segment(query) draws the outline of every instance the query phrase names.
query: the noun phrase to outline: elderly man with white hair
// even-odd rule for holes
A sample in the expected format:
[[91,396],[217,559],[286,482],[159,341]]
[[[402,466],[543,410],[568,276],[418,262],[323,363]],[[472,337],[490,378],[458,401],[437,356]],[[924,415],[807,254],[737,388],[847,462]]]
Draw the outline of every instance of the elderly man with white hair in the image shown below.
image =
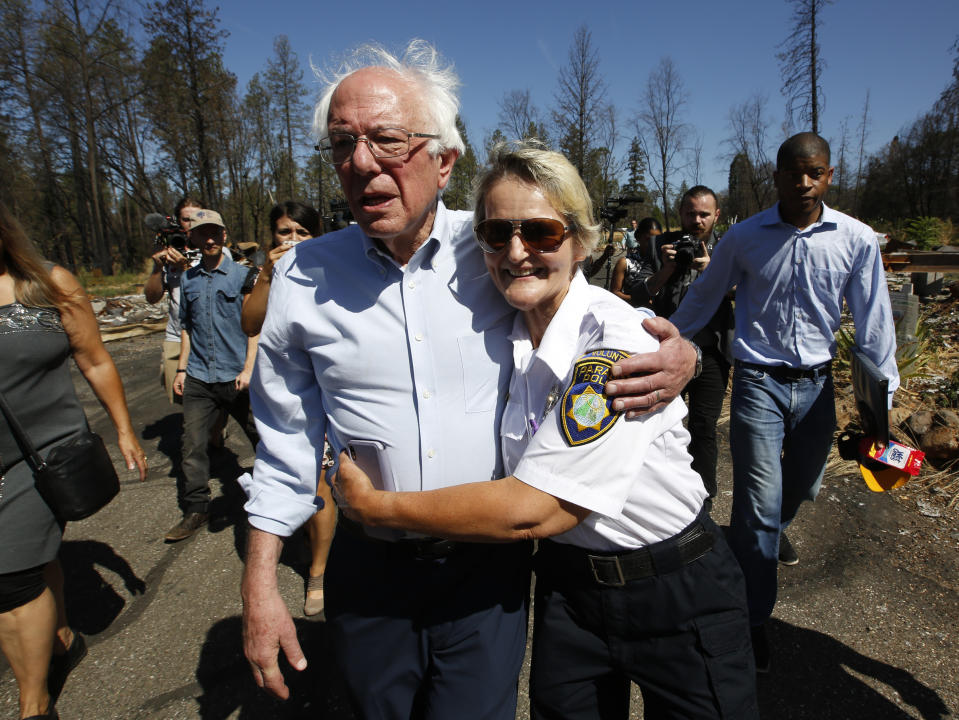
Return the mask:
[[[384,487],[404,492],[427,490],[500,477],[502,467],[497,435],[512,366],[510,333],[514,311],[494,289],[473,235],[472,213],[447,209],[440,198],[464,144],[455,127],[458,79],[429,44],[413,40],[401,59],[378,47],[366,47],[330,81],[316,108],[314,126],[323,159],[334,166],[357,225],[297,245],[276,265],[253,383],[253,406],[261,436],[247,510],[251,527],[243,583],[245,651],[259,685],[284,698],[289,692],[276,660],[280,647],[295,670],[307,667],[290,615],[277,589],[276,569],[282,541],[316,511],[315,492],[325,433],[336,454],[348,447]],[[357,713],[365,718],[514,718],[518,677],[525,648],[531,549],[529,543],[467,543],[374,529],[346,520],[338,524],[325,577],[326,611],[334,653]],[[695,351],[666,323],[657,328],[665,340],[659,353],[624,362],[624,372],[672,369],[616,382],[620,389],[642,394],[616,401],[635,408],[660,406],[676,395],[692,372]]]

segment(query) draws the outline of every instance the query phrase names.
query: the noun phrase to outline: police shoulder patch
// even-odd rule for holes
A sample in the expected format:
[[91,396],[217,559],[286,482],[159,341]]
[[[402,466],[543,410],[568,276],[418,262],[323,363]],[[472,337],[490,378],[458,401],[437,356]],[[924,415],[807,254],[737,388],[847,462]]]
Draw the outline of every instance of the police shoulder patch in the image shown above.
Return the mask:
[[586,444],[597,439],[608,431],[623,412],[612,410],[612,399],[605,395],[604,388],[614,363],[630,355],[624,351],[604,348],[589,351],[575,363],[570,384],[565,393],[562,406],[563,431],[569,445],[573,446]]

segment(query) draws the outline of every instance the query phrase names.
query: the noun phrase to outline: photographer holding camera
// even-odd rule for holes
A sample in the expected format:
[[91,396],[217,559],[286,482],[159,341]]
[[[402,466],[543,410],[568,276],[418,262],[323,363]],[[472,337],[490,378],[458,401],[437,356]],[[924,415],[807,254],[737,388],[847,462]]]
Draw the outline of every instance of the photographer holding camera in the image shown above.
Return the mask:
[[161,365],[161,380],[171,403],[181,403],[181,398],[173,393],[173,383],[178,365],[181,344],[179,315],[181,275],[192,263],[187,250],[187,234],[191,228],[192,212],[202,207],[198,202],[185,196],[176,204],[172,218],[150,215],[147,219],[147,225],[156,232],[158,249],[153,255],[154,267],[144,286],[144,296],[148,303],[154,304],[160,301],[165,293],[169,294],[168,320],[164,338]]
[[[720,211],[715,193],[709,187],[698,185],[691,188],[683,195],[680,205],[682,230],[665,233],[656,238],[655,251],[644,263],[638,277],[642,280],[631,287],[632,301],[635,306],[651,306],[659,316],[669,318],[677,308],[690,286],[708,266],[713,248],[719,240],[714,230]],[[734,320],[731,302],[727,296],[722,302],[710,322],[691,339],[701,349],[702,369],[700,374],[688,383],[683,392],[689,406],[688,430],[691,436],[689,451],[693,458],[692,466],[701,476],[711,502],[717,491],[716,470],[717,456],[716,427],[727,388],[731,363],[729,353],[734,331]]]

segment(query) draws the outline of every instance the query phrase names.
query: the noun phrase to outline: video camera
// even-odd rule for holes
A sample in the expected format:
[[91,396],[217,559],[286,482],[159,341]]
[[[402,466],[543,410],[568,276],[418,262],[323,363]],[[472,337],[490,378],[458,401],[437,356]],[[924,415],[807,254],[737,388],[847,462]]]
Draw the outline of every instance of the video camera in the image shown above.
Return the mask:
[[628,192],[608,198],[605,205],[599,209],[598,213],[601,218],[609,221],[612,226],[615,226],[616,222],[626,217],[629,211],[628,205],[641,203],[645,200],[641,194]]
[[171,247],[183,254],[187,253],[188,242],[186,233],[183,228],[175,218],[157,213],[150,213],[144,217],[144,224],[155,234],[155,244],[159,247]]
[[675,251],[675,256],[674,260],[678,268],[685,269],[689,268],[692,264],[694,259],[702,255],[703,251],[700,242],[690,235],[684,235],[672,245]]
[[323,228],[324,232],[332,232],[349,226],[355,220],[346,201],[337,201],[335,200],[330,202],[330,214],[322,216]]

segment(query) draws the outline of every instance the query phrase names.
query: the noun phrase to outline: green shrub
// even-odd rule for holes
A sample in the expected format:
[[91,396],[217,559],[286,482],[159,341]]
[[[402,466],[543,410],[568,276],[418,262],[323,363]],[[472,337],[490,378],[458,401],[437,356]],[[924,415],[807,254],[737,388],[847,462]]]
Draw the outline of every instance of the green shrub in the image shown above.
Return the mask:
[[907,240],[915,244],[918,250],[930,250],[939,246],[949,244],[951,240],[952,230],[951,224],[944,221],[939,218],[926,216],[910,219],[906,224],[905,231]]

